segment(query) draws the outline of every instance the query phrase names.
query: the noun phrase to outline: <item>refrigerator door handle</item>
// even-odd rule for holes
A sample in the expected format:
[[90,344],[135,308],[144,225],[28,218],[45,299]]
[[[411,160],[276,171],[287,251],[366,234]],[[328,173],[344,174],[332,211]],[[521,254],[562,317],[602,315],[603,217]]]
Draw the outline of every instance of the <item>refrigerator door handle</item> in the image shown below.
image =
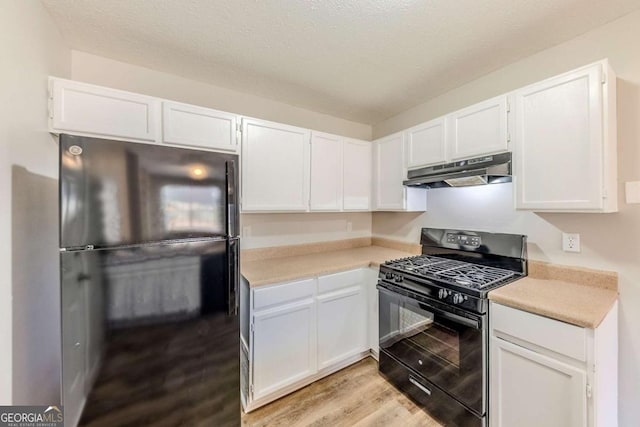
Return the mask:
[[234,237],[238,236],[238,229],[239,209],[238,200],[237,177],[236,163],[232,160],[226,162],[226,176],[227,220],[227,235],[230,237]]
[[239,254],[240,250],[239,245],[240,243],[238,238],[232,238],[228,240],[228,281],[227,304],[228,316],[238,316],[238,308],[239,300],[238,296],[240,275],[239,272]]

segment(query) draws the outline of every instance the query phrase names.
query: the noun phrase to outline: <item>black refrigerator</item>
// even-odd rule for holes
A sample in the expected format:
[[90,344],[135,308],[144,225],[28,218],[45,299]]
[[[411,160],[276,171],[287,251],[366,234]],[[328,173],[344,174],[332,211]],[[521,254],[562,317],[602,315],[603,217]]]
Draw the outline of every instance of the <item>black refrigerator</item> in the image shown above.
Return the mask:
[[66,135],[60,135],[59,164],[62,355],[62,392],[66,426],[86,425],[109,426],[198,425],[235,426],[240,424],[239,337],[238,306],[239,260],[237,168],[239,158],[235,155]]

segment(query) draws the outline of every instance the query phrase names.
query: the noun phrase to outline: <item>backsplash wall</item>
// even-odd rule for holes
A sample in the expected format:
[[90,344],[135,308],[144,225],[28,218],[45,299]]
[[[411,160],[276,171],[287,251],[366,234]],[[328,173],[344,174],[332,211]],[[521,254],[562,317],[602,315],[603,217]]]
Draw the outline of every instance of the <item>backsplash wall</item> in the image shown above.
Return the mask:
[[241,214],[241,243],[242,249],[250,249],[274,246],[291,245],[307,243],[367,237],[371,237],[372,221],[372,214],[368,212],[357,212],[352,213],[289,213],[267,214]]

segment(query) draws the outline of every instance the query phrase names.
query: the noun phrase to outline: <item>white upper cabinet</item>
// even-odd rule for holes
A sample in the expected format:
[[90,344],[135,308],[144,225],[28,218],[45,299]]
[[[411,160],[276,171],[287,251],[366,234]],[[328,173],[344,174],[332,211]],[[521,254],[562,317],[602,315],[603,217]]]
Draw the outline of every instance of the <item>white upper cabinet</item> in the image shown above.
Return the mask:
[[343,210],[348,211],[367,211],[371,209],[372,179],[372,142],[364,141],[349,138],[345,138],[343,148]]
[[404,139],[402,133],[397,133],[376,141],[374,147],[374,166],[376,175],[375,196],[376,209],[404,210],[404,193],[406,190],[402,183],[406,178],[406,170],[404,164]]
[[237,141],[237,115],[196,106],[168,101],[163,101],[163,142],[178,145],[183,145],[191,147],[235,152],[238,146]]
[[503,95],[479,103],[447,115],[449,131],[448,136],[449,156],[451,160],[458,160],[481,155],[508,151],[509,136],[507,119],[509,102],[508,97]]
[[307,211],[309,202],[310,130],[260,120],[243,118],[242,123],[242,211]]
[[616,79],[606,60],[563,74],[523,88],[514,93],[515,132],[514,163],[515,198],[516,208],[539,211],[578,212],[616,212],[617,208],[616,106],[615,101]]
[[55,133],[73,133],[83,135],[154,142],[160,141],[160,99],[78,82],[54,78],[50,78],[50,130]]
[[426,190],[417,188],[411,188],[403,186],[403,182],[406,178],[407,174],[405,155],[405,145],[404,134],[400,132],[374,141],[374,170],[375,178],[374,182],[375,204],[375,210],[404,211],[426,211]]
[[409,169],[432,165],[445,162],[446,158],[446,121],[444,117],[441,117],[409,129],[405,131],[405,136],[407,143],[407,165]]
[[338,211],[342,209],[343,199],[343,138],[339,136],[320,132],[312,131],[311,136],[311,167],[310,210],[315,211]]

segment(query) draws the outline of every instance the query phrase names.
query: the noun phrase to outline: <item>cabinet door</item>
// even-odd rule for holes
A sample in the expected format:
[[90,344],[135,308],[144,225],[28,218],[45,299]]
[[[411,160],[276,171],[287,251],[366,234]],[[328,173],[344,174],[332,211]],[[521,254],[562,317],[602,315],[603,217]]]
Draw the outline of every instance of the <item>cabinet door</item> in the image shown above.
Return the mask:
[[446,162],[446,119],[443,117],[428,122],[412,128],[405,131],[405,137],[407,141],[407,153],[408,169],[415,168]]
[[342,209],[342,190],[343,146],[343,142],[341,137],[314,131],[311,135],[311,179],[310,202],[310,210],[321,211],[337,211]]
[[491,337],[490,408],[490,421],[492,427],[509,427],[513,426],[526,427],[583,427],[587,425],[587,403],[586,396],[587,376],[585,371],[495,337]]
[[318,369],[323,369],[352,357],[368,349],[367,342],[367,298],[366,289],[363,282],[366,275],[366,270],[360,269],[318,277],[318,291],[323,293],[317,296],[318,306]]
[[406,178],[406,171],[404,157],[405,147],[403,133],[397,133],[381,139],[374,142],[374,168],[376,177],[375,196],[376,209],[404,210],[405,206],[405,188],[402,183]]
[[271,393],[314,374],[316,370],[316,317],[313,300],[309,299],[270,310],[255,313],[253,319],[253,399],[259,399]]
[[526,87],[514,93],[515,121],[516,134],[514,152],[515,163],[514,180],[516,184],[516,208],[536,210],[592,210],[601,208],[603,203],[603,129],[602,66],[597,64]]
[[232,114],[201,107],[173,102],[163,101],[163,143],[188,146],[197,148],[230,151],[235,152],[237,148],[237,116]]
[[304,211],[308,210],[310,147],[310,130],[269,122],[252,119],[243,119],[242,146],[242,210],[247,211]]
[[367,211],[371,209],[372,179],[372,143],[367,141],[362,141],[354,139],[345,139],[343,149],[343,209],[346,211]]
[[158,99],[132,93],[66,80],[50,78],[52,102],[51,121],[51,131],[59,133],[67,133],[143,141],[159,141],[160,103]]
[[509,138],[507,121],[508,107],[508,96],[499,96],[463,109],[448,115],[449,125],[449,142],[450,156],[452,160],[457,160],[480,155],[507,151]]

